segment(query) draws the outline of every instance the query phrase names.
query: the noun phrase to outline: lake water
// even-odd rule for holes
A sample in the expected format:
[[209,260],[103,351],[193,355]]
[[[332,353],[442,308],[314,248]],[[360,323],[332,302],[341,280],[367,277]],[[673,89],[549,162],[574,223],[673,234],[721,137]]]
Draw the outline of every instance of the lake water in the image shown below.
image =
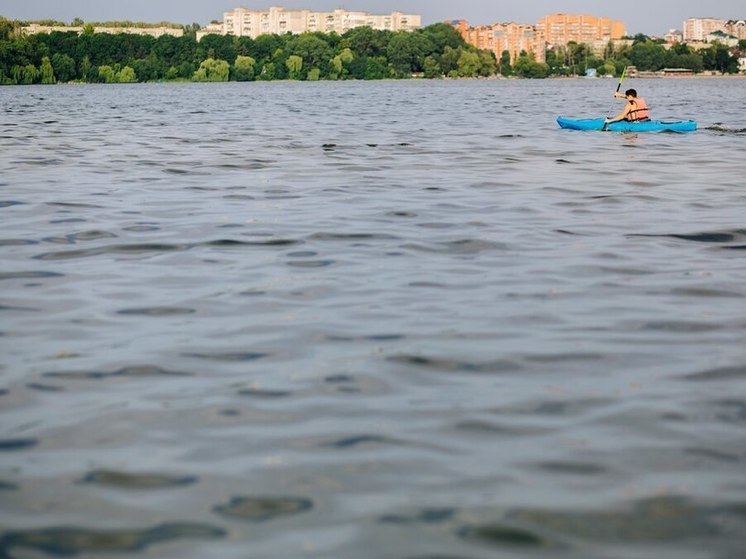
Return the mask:
[[695,118],[701,129],[693,134],[619,134],[560,130],[555,116],[597,116],[619,112],[614,80],[175,84],[0,87],[0,556],[114,558],[385,558],[736,559],[746,542],[746,79],[629,80],[659,118]]

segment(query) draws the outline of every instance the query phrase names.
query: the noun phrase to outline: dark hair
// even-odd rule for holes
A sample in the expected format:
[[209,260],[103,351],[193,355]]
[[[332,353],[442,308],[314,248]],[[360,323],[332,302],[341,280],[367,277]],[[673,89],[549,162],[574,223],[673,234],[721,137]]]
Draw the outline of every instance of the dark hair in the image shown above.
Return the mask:
[[635,89],[629,89],[625,92],[625,96],[630,96],[630,95],[636,98],[637,97],[637,93]]

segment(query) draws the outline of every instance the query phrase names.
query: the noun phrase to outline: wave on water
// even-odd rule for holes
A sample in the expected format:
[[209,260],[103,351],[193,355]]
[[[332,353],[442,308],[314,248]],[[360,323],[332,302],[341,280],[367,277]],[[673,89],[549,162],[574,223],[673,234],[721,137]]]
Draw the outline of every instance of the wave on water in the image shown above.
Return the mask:
[[728,134],[735,135],[746,135],[746,128],[732,128],[727,125],[720,123],[715,123],[704,128],[704,129],[724,135]]

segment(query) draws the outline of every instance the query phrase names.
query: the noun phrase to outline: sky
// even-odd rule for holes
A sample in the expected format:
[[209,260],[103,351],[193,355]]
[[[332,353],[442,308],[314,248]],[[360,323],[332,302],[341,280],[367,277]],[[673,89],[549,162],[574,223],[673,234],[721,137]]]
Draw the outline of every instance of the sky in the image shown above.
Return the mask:
[[182,24],[198,23],[204,25],[213,20],[222,20],[222,14],[239,6],[262,10],[274,5],[290,9],[310,9],[316,11],[329,11],[336,8],[380,14],[398,11],[422,15],[423,25],[453,19],[466,19],[473,26],[512,21],[520,23],[535,24],[539,18],[552,13],[585,13],[620,20],[626,24],[628,34],[662,35],[672,28],[681,30],[683,21],[689,17],[710,17],[728,19],[746,19],[746,3],[742,0],[601,0],[526,0],[522,2],[493,0],[267,0],[259,1],[237,0],[0,0],[0,17],[23,20],[52,19],[70,23],[76,16],[86,21],[106,21],[123,20],[153,22],[166,21]]

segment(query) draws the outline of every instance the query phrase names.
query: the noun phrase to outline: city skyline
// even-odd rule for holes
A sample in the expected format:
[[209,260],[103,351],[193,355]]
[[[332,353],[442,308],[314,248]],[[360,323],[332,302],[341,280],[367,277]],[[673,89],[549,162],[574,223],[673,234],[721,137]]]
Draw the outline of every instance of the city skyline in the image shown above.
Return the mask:
[[52,19],[69,22],[78,17],[86,21],[109,21],[122,20],[152,22],[166,21],[184,24],[198,23],[204,25],[213,20],[221,20],[224,12],[240,7],[263,9],[275,6],[291,9],[332,10],[336,8],[374,13],[383,13],[395,11],[421,14],[423,26],[452,19],[463,19],[475,26],[511,21],[534,24],[539,19],[551,13],[586,13],[620,20],[625,23],[629,34],[662,35],[670,29],[681,29],[683,21],[690,17],[709,17],[729,19],[746,18],[746,11],[741,0],[713,0],[704,8],[698,0],[657,0],[654,10],[650,10],[651,2],[640,0],[614,1],[608,0],[535,0],[525,5],[497,6],[490,0],[462,0],[458,2],[423,0],[269,0],[258,2],[234,0],[130,0],[126,3],[110,0],[30,0],[0,0],[0,15],[12,19],[29,20]]

